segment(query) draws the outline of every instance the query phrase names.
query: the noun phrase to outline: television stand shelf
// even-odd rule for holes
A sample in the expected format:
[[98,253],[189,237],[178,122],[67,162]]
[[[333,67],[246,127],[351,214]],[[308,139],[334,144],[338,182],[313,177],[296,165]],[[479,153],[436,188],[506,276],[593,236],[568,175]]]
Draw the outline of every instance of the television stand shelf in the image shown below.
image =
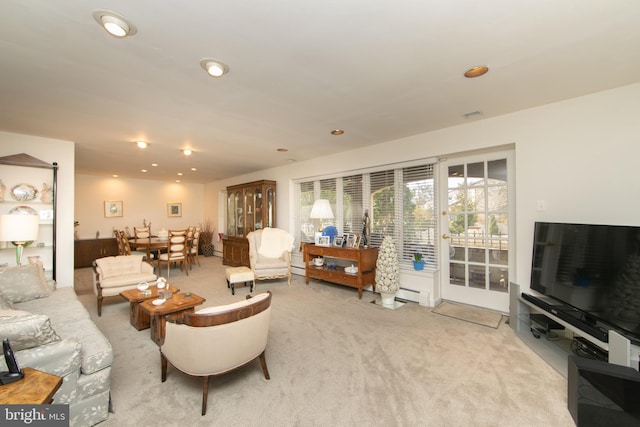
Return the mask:
[[510,286],[510,326],[519,337],[535,352],[550,365],[565,377],[567,377],[567,358],[571,351],[567,347],[567,338],[558,342],[541,338],[537,339],[531,334],[529,317],[530,313],[540,313],[563,326],[568,331],[575,335],[583,338],[604,351],[608,351],[608,359],[609,363],[625,366],[629,366],[637,370],[639,369],[640,347],[632,344],[630,340],[613,330],[608,332],[608,342],[604,342],[596,338],[563,319],[525,299],[521,295],[521,289],[519,285],[512,282]]
[[[310,278],[313,278],[357,288],[359,297],[361,300],[363,286],[372,284],[375,293],[375,274],[378,248],[347,248],[327,246],[328,247],[311,244],[305,244],[304,249],[305,281],[308,285]],[[343,267],[337,266],[335,270],[328,268],[328,259],[345,260],[351,262],[358,267],[358,272],[354,274],[346,273]],[[325,258],[325,262],[323,266],[314,266],[313,259],[317,257],[321,257]]]

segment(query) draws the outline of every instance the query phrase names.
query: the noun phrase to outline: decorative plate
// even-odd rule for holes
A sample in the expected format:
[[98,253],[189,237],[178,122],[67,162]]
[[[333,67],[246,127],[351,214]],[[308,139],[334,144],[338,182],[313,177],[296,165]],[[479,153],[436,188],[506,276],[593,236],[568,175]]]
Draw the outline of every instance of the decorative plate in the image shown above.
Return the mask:
[[15,186],[11,189],[10,194],[13,199],[17,201],[28,201],[33,200],[36,198],[38,191],[34,186],[27,184],[23,183]]
[[9,211],[9,214],[28,215],[38,215],[38,212],[34,209],[28,206],[24,205],[21,205],[14,208]]
[[157,306],[162,304],[167,300],[163,299],[157,299],[152,301],[152,304]]

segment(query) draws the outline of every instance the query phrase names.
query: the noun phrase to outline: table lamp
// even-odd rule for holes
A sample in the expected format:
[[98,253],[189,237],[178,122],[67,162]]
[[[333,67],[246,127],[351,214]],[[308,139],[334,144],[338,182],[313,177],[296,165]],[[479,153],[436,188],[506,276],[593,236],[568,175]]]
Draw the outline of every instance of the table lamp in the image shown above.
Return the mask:
[[0,215],[0,241],[11,241],[16,247],[16,263],[21,266],[24,246],[38,238],[39,224],[39,215],[29,215],[17,214],[15,215]]
[[333,219],[334,217],[329,201],[330,200],[324,199],[319,199],[315,201],[309,216],[312,219],[320,219],[320,227],[319,231],[322,232],[323,226],[322,221],[326,219]]

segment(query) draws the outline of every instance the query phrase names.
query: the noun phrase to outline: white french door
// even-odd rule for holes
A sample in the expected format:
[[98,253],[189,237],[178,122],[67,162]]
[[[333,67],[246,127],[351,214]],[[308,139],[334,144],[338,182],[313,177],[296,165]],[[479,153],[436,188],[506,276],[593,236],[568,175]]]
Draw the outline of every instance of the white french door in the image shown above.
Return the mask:
[[441,227],[441,290],[443,299],[450,300],[505,312],[509,312],[509,282],[514,262],[512,238],[514,226],[511,203],[513,190],[513,150],[446,159],[440,163]]

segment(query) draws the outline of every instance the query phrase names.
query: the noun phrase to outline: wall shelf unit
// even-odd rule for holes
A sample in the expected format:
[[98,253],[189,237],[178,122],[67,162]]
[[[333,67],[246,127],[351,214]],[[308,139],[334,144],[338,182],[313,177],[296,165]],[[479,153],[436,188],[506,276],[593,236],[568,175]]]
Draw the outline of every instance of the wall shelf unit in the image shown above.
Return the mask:
[[[50,164],[24,153],[0,157],[0,214],[39,214],[39,228],[38,239],[24,248],[23,263],[29,262],[29,257],[38,257],[43,264],[46,276],[51,279],[56,280],[56,227],[57,171],[58,167],[57,163]],[[0,264],[16,265],[15,246],[10,242],[0,242]]]

